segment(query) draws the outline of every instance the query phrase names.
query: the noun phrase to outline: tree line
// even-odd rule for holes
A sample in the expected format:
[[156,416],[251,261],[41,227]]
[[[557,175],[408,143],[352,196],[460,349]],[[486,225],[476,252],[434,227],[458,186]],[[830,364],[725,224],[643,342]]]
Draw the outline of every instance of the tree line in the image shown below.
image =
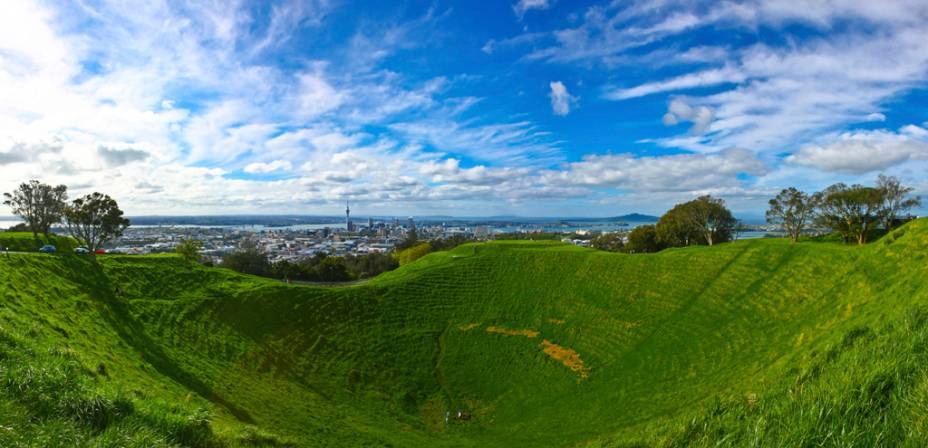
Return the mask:
[[591,241],[592,246],[604,250],[632,253],[646,253],[655,252],[671,247],[680,247],[694,245],[714,245],[732,240],[738,223],[722,199],[707,194],[690,201],[678,204],[662,215],[656,224],[638,226],[626,234],[613,233],[599,235]]
[[[254,241],[244,241],[238,249],[223,256],[221,266],[243,273],[284,280],[318,282],[344,282],[370,278],[404,265],[435,251],[449,250],[462,244],[475,241],[472,237],[456,236],[428,241],[420,241],[413,227],[404,240],[397,245],[392,253],[349,254],[342,256],[334,256],[324,253],[317,253],[311,257],[294,262],[283,260],[272,262]],[[197,260],[199,247],[194,241],[182,241],[177,247],[177,251],[189,260]]]
[[32,232],[34,238],[38,239],[38,234],[42,234],[48,239],[52,226],[63,223],[67,231],[72,237],[89,250],[92,259],[96,260],[95,253],[97,249],[101,248],[108,242],[120,236],[130,224],[129,220],[123,217],[123,212],[113,198],[97,191],[68,202],[68,194],[66,185],[51,186],[35,180],[20,184],[14,191],[3,194],[3,204],[9,206],[14,214],[22,218],[27,229]]
[[852,242],[859,244],[865,244],[877,229],[888,232],[903,221],[903,215],[921,204],[920,198],[912,195],[913,188],[902,185],[897,177],[880,175],[874,186],[835,184],[819,192],[809,194],[792,187],[783,190],[774,198],[769,201],[769,208],[766,214],[767,222],[781,226],[793,242],[798,241],[804,230],[810,225],[815,225],[832,230],[840,235],[845,243]]
[[[796,242],[810,226],[829,229],[839,235],[845,243],[864,244],[880,231],[887,232],[904,221],[908,212],[921,205],[920,197],[910,195],[915,189],[902,185],[897,177],[880,175],[874,186],[835,184],[819,192],[807,193],[793,187],[784,189],[768,202],[769,207],[765,214],[767,222],[781,227],[791,241]],[[737,235],[738,223],[722,199],[706,195],[675,206],[663,215],[656,224],[636,227],[626,234],[614,233],[602,234],[591,240],[592,246],[602,250],[633,253],[646,253],[655,252],[671,247],[681,247],[693,245],[710,245],[730,241]]]

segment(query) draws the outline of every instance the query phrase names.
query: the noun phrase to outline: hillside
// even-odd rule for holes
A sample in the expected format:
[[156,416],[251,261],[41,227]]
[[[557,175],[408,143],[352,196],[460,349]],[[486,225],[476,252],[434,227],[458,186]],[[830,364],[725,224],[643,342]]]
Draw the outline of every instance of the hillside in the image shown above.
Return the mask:
[[0,247],[12,251],[29,252],[36,251],[45,244],[53,244],[61,252],[70,252],[77,246],[77,242],[72,238],[64,236],[51,235],[47,238],[43,235],[34,236],[31,232],[0,232]]
[[[359,285],[338,288],[291,285],[186,263],[174,256],[127,257],[103,256],[99,267],[73,255],[13,254],[0,260],[0,446],[92,445],[97,446],[508,446],[761,445],[924,445],[928,438],[928,220],[918,220],[866,247],[764,240],[670,250],[651,255],[612,254],[550,242],[500,242],[472,245],[437,253]],[[469,413],[469,421],[452,418],[458,410]]]

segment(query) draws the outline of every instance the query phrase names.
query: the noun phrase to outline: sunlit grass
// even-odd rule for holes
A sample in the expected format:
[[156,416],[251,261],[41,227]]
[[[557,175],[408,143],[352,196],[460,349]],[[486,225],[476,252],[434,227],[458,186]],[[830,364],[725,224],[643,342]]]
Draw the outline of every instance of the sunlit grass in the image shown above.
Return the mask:
[[[101,256],[99,267],[76,255],[0,255],[0,446],[681,446],[864,446],[923,445],[928,439],[928,283],[928,222],[921,219],[864,248],[817,242],[793,244],[780,240],[757,240],[639,255],[605,253],[552,242],[501,242],[463,246],[437,253],[359,285],[338,288],[292,285],[184,262],[178,257]],[[452,418],[460,410],[470,418]]]

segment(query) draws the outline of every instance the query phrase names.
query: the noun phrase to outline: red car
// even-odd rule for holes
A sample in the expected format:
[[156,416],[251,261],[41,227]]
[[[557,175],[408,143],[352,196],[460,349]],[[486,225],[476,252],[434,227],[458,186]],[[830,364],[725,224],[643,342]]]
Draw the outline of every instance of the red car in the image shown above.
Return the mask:
[[101,248],[95,250],[95,254],[106,254],[106,250]]

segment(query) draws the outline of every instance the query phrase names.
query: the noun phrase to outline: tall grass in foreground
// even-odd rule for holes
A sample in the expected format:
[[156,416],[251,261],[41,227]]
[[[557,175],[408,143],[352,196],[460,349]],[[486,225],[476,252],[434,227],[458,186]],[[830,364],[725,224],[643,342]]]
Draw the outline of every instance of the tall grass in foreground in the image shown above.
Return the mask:
[[[704,409],[681,424],[670,424],[656,430],[641,441],[664,446],[717,446],[750,447],[819,446],[924,446],[928,438],[928,313],[924,307],[912,307],[903,317],[884,323],[878,328],[861,326],[848,331],[840,342],[809,354],[802,367],[791,368],[780,383],[770,384],[770,389],[761,393],[742,396],[716,396]],[[603,441],[600,446],[623,446]]]

